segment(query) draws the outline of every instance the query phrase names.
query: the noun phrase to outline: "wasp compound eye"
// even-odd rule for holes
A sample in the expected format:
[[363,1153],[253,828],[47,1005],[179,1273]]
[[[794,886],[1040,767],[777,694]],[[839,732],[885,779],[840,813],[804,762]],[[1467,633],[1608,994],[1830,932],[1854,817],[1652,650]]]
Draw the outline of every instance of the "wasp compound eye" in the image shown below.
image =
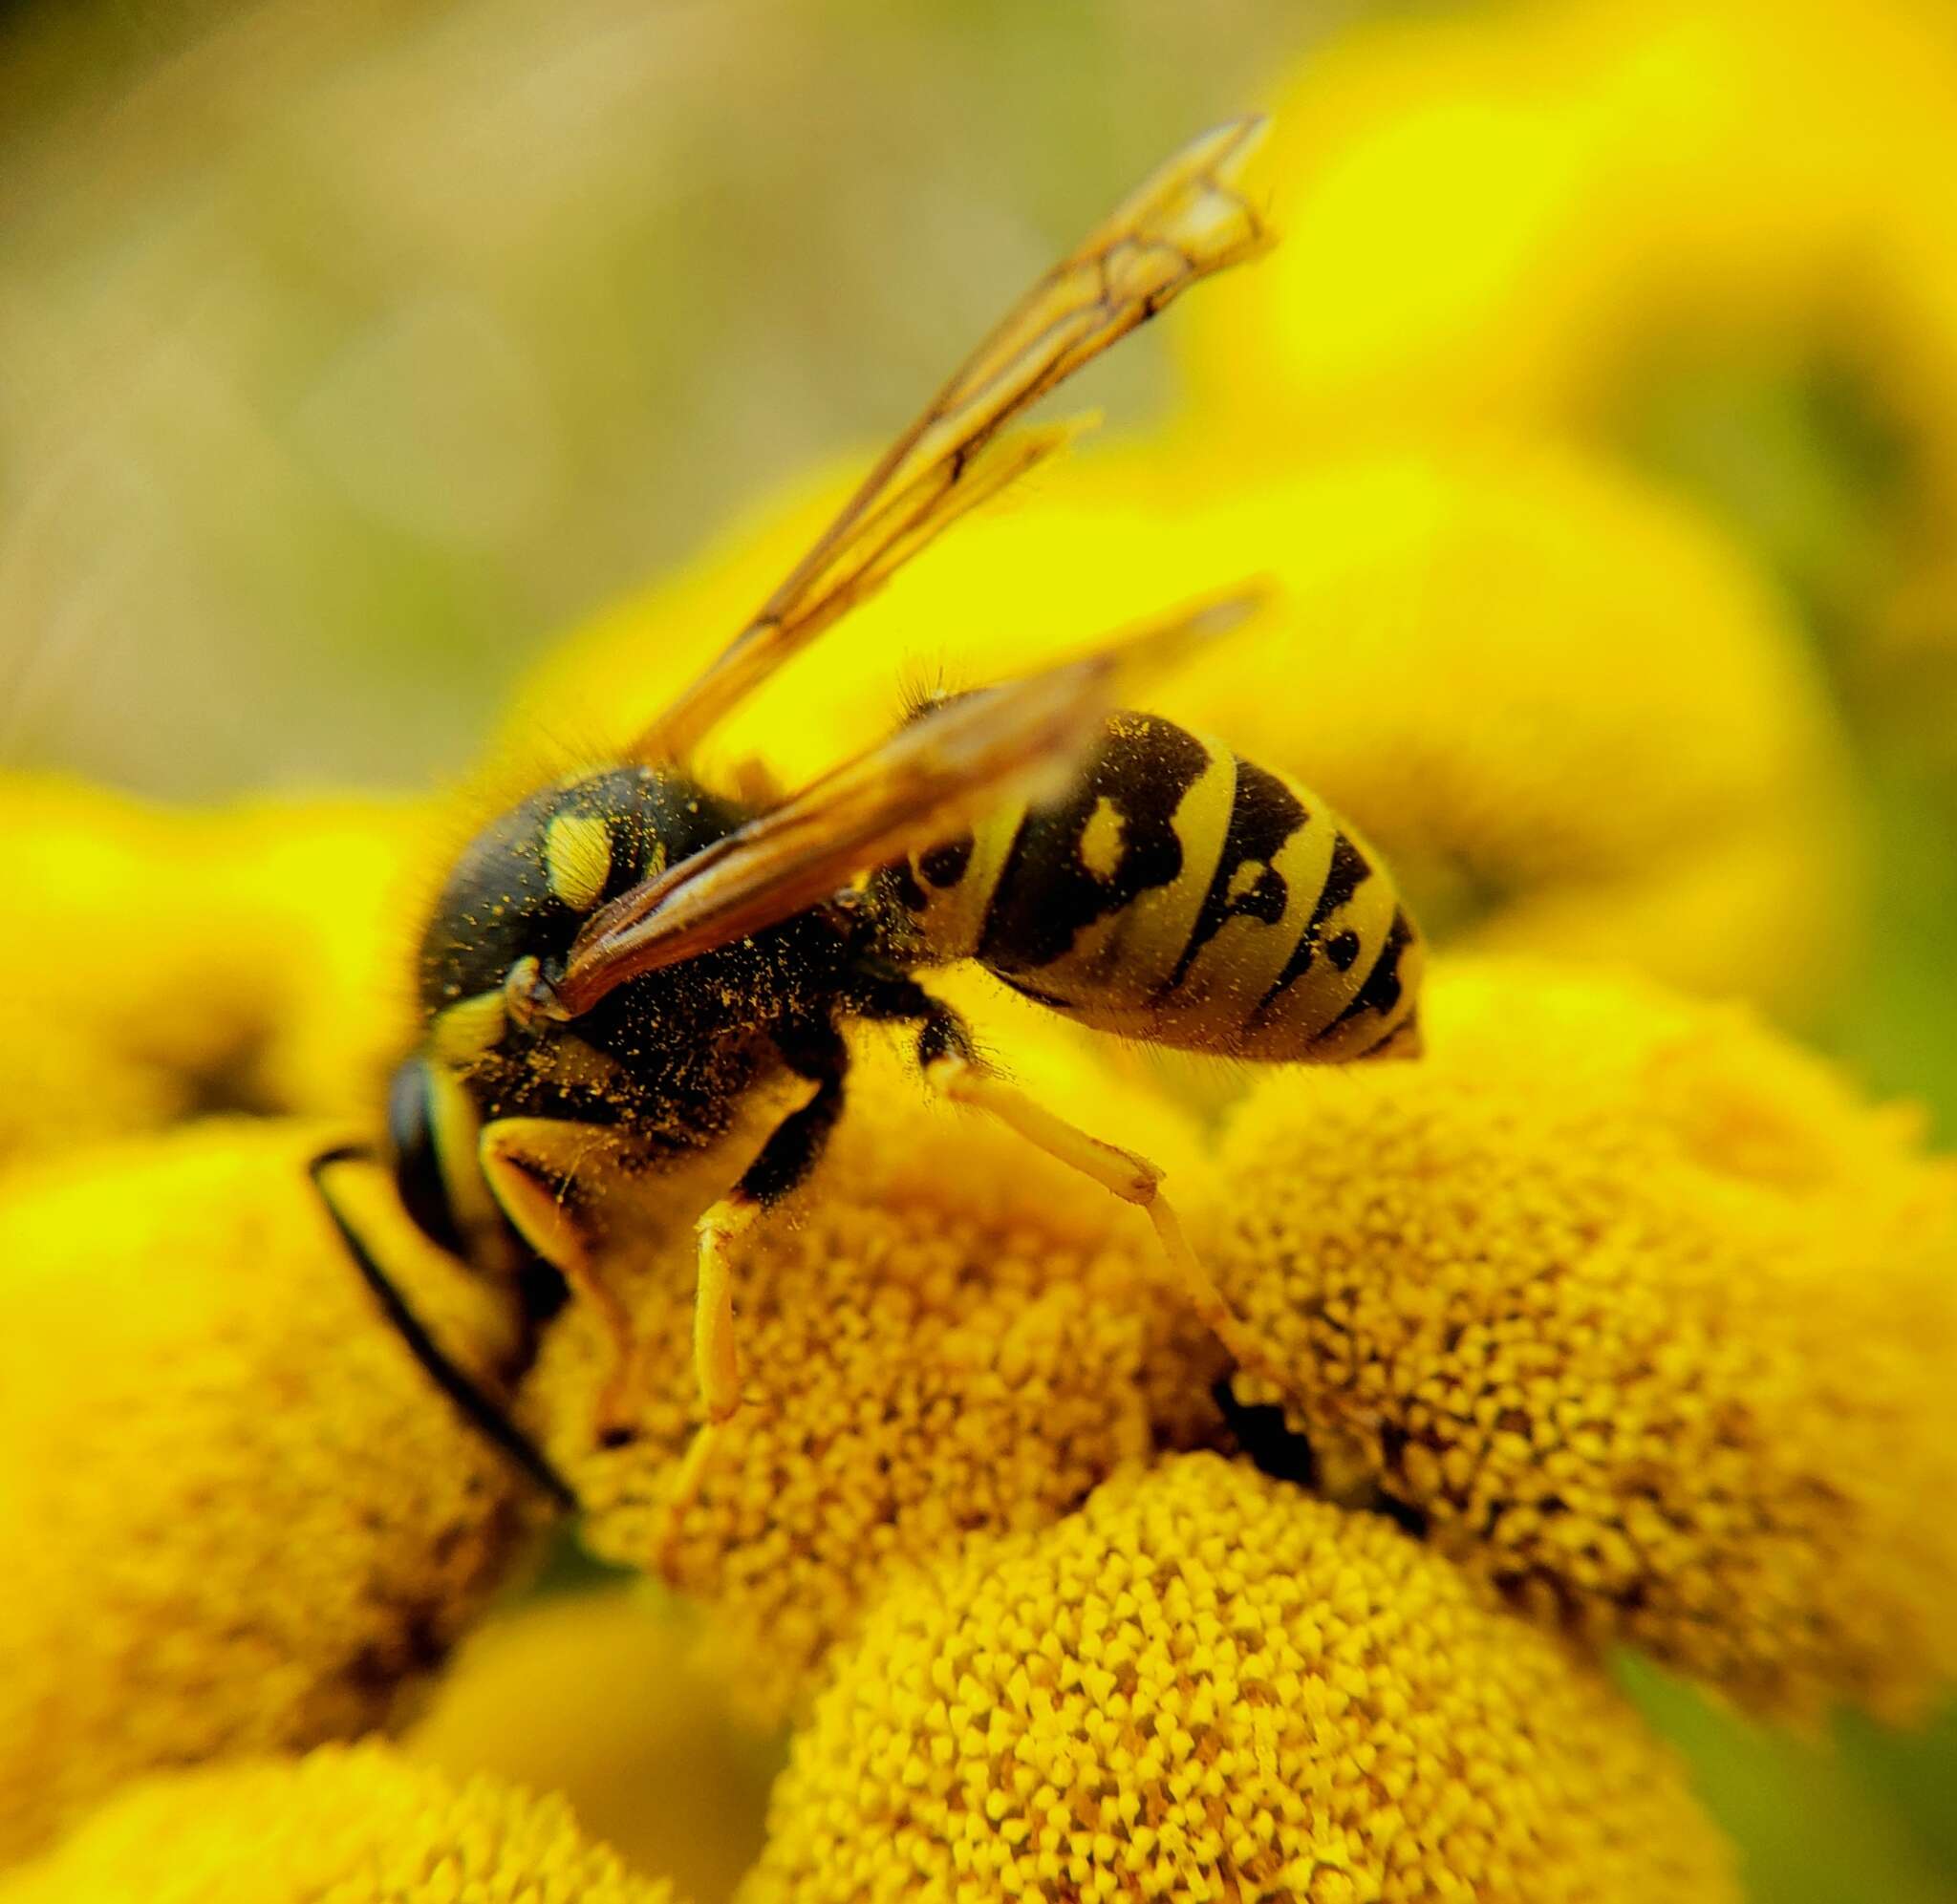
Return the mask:
[[433,1102],[428,1066],[416,1058],[401,1064],[394,1074],[389,1086],[386,1125],[390,1166],[401,1204],[419,1230],[437,1245],[454,1253],[462,1254],[463,1246],[441,1166],[433,1119]]

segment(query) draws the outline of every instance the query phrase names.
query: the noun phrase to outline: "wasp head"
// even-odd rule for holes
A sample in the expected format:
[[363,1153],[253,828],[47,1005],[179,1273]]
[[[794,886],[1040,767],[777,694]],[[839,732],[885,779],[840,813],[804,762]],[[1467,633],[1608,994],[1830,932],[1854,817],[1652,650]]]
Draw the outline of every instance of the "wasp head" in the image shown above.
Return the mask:
[[491,823],[466,846],[441,889],[420,943],[418,973],[420,1003],[431,1023],[477,999],[503,995],[511,969],[532,959],[547,972],[559,966],[587,917],[605,902],[726,833],[741,818],[738,808],[680,775],[640,767],[608,769],[564,781],[533,795]]

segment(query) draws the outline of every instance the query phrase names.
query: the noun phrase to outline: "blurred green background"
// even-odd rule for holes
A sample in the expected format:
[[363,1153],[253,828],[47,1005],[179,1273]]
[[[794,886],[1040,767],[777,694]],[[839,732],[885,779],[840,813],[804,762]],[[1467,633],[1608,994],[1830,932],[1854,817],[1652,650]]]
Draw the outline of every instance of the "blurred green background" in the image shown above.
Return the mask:
[[[477,0],[475,5],[74,1],[12,7],[0,21],[0,764],[62,766],[149,794],[200,799],[262,785],[424,786],[468,759],[516,670],[561,628],[678,559],[732,513],[819,459],[886,436],[998,308],[1124,186],[1197,126],[1268,97],[1293,61],[1370,18],[1367,10],[1270,4],[742,4],[741,0]],[[1768,373],[1641,418],[1626,451],[1706,503],[1797,597],[1839,681],[1869,805],[1875,881],[1871,959],[1827,1038],[1874,1088],[1925,1100],[1946,1142],[1957,1137],[1957,753],[1948,702],[1910,674],[1871,682],[1839,598],[1892,475],[1886,436]],[[1771,1738],[1636,1669],[1636,1693],[1696,1761],[1708,1798],[1745,1846],[1756,1896],[1796,1904],[1957,1897],[1957,1725],[1903,1740],[1857,1724],[1827,1744]],[[1151,337],[1092,371],[1083,395],[1136,420],[1166,399],[1170,366]]]

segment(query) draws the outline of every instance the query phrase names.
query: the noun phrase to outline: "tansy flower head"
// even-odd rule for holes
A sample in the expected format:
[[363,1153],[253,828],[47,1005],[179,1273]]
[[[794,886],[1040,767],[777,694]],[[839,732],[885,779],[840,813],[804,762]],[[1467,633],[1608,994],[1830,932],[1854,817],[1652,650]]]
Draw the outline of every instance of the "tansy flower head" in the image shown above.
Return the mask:
[[1521,1608],[1601,1639],[1629,1639],[1757,1708],[1804,1717],[1844,1699],[1894,1715],[1912,1711],[1957,1668],[1957,1528],[1925,1507],[1957,1488],[1957,1404],[1948,1373],[1957,1346],[1957,1175],[1920,1154],[1911,1121],[1863,1106],[1832,1074],[1730,1010],[1686,1004],[1636,984],[1579,979],[1522,965],[1440,974],[1430,991],[1430,1055],[1421,1065],[1322,1077],[1285,1072],[1258,1085],[1223,1143],[1213,1270],[1281,1376],[1279,1391],[1309,1437],[1358,1448],[1382,1488],[1426,1516],[1432,1546],[1501,1584]]
[[1601,1679],[1554,1641],[1491,1608],[1466,1578],[1380,1517],[1345,1512],[1215,1455],[1195,1454],[1107,1484],[1057,1527],[990,1544],[936,1577],[906,1582],[878,1606],[800,1736],[772,1807],[770,1846],[743,1895],[746,1902],[1027,1897],[1333,1900],[1710,1900],[1734,1896],[1722,1846],[1689,1801],[1668,1758]]
[[[1165,460],[1154,443],[1129,453],[1086,454],[1021,504],[967,522],[730,721],[720,758],[763,757],[797,784],[895,724],[901,681],[967,686],[1051,662],[1108,629],[1240,577],[1270,573],[1279,597],[1250,627],[1140,691],[1139,702],[1296,780],[1352,819],[1386,857],[1434,939],[1638,963],[1669,982],[1717,993],[1742,992],[1792,1016],[1824,1003],[1858,937],[1853,813],[1835,720],[1787,610],[1721,537],[1637,477],[1575,450],[1485,446],[1358,456],[1252,483],[1226,460]],[[538,733],[627,734],[670,694],[669,657],[705,653],[740,619],[822,510],[798,501],[564,646],[519,698],[507,745]]]
[[[1069,1508],[1120,1462],[1213,1431],[1218,1352],[1166,1283],[1145,1216],[982,1121],[932,1108],[906,1061],[868,1038],[851,1076],[849,1108],[809,1186],[747,1234],[736,1254],[735,1300],[746,1404],[721,1430],[699,1501],[676,1522],[668,1503],[698,1416],[691,1352],[698,1199],[677,1211],[669,1235],[604,1265],[628,1298],[644,1357],[645,1409],[637,1441],[615,1450],[594,1444],[593,1400],[610,1364],[603,1332],[575,1302],[554,1322],[520,1401],[522,1417],[585,1503],[584,1540],[605,1558],[657,1571],[716,1605],[719,1668],[753,1713],[779,1714],[894,1567],[944,1558],[976,1531],[1039,1526]],[[1194,1188],[1197,1156],[1182,1121],[1140,1092],[1113,1098],[1107,1071],[1035,1026],[1032,1007],[981,1015],[1005,1064],[1051,1103],[1165,1165],[1185,1195]]]
[[1288,462],[1299,445],[1460,430],[1569,433],[1628,448],[1710,496],[1760,541],[1813,603],[1860,631],[1881,626],[1945,559],[1957,508],[1957,143],[1948,103],[1957,88],[1957,39],[1946,9],[1914,0],[1843,8],[1827,0],[1577,0],[1576,4],[1367,20],[1315,53],[1278,98],[1266,175],[1287,240],[1267,264],[1192,310],[1174,334],[1194,371],[1191,413],[1252,461]]
[[1644,482],[1585,456],[1552,449],[1456,450],[1341,462],[1229,505],[1244,547],[1289,548],[1290,600],[1223,665],[1187,669],[1163,696],[1188,722],[1226,736],[1242,755],[1289,771],[1366,826],[1431,934],[1459,948],[1545,950],[1565,960],[1624,961],[1688,990],[1741,991],[1791,1015],[1815,1011],[1860,936],[1852,805],[1834,721],[1785,610],[1719,536]]
[[587,1837],[562,1798],[538,1798],[484,1775],[460,1782],[376,1743],[353,1748],[324,1747],[298,1761],[266,1760],[157,1776],[134,1785],[102,1807],[62,1846],[0,1884],[4,1904],[149,1904],[164,1896],[204,1904],[452,1904],[459,1899],[523,1899],[527,1904],[673,1904],[670,1884],[632,1875],[613,1850]]
[[[9,1325],[0,1334],[0,1528],[4,1528],[7,1618],[0,1622],[0,1855],[32,1847],[78,1805],[149,1767],[350,1737],[389,1722],[503,1576],[527,1517],[525,1484],[459,1417],[386,1322],[328,1225],[303,1171],[320,1133],[279,1123],[219,1123],[17,1169],[0,1199],[0,1271]],[[494,1318],[398,1218],[392,1255],[431,1323],[454,1343],[495,1342]]]
[[407,1032],[405,982],[390,981],[382,958],[403,936],[392,921],[395,899],[423,827],[417,812],[382,801],[269,802],[209,814],[168,810],[52,777],[0,777],[0,832],[9,842],[8,878],[0,884],[0,931],[10,943],[37,947],[31,1009],[13,1013],[0,1035],[0,1066],[11,1085],[0,1104],[0,1162],[216,1109],[368,1111]]
[[635,1870],[662,1872],[698,1904],[725,1900],[761,1850],[767,1787],[779,1764],[780,1744],[732,1723],[726,1675],[702,1670],[692,1658],[694,1621],[658,1591],[639,1584],[552,1595],[494,1615],[469,1636],[432,1698],[427,1713],[403,1741],[404,1751],[459,1778],[482,1771],[528,1789],[558,1791],[570,1803],[583,1828],[613,1847]]

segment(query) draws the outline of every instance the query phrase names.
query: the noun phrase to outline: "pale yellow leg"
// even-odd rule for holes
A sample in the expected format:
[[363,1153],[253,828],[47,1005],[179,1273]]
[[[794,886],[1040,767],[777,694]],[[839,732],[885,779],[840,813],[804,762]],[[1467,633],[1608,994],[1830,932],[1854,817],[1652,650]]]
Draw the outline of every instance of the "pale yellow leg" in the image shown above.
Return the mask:
[[696,1372],[705,1422],[688,1447],[677,1477],[671,1507],[677,1516],[697,1499],[710,1459],[717,1429],[741,1407],[741,1372],[733,1308],[729,1246],[751,1227],[762,1208],[753,1198],[737,1189],[712,1206],[699,1221],[694,1345]]
[[930,1061],[924,1069],[927,1081],[949,1100],[991,1115],[1040,1150],[1092,1179],[1112,1194],[1147,1210],[1174,1279],[1197,1316],[1240,1365],[1264,1371],[1269,1364],[1247,1336],[1221,1294],[1190,1247],[1177,1215],[1160,1187],[1164,1172],[1147,1159],[1079,1129],[998,1076],[966,1059],[948,1055]]
[[600,1390],[595,1411],[594,1436],[602,1446],[621,1446],[635,1437],[641,1416],[637,1344],[627,1306],[597,1270],[589,1242],[560,1182],[523,1148],[523,1139],[533,1126],[525,1120],[493,1123],[484,1130],[478,1156],[500,1207],[531,1248],[563,1275],[573,1297],[592,1310],[613,1345],[612,1366]]

